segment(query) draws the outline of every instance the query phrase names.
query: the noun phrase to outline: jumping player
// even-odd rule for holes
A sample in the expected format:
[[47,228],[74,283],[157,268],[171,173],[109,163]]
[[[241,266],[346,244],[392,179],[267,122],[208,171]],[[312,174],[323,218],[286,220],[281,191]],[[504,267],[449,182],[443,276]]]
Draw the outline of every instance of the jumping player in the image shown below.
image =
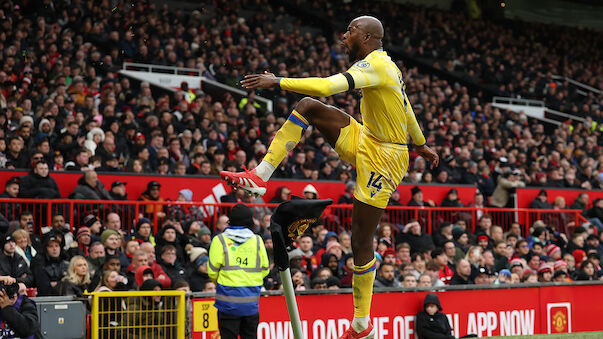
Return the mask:
[[237,173],[222,171],[220,176],[236,187],[257,195],[263,195],[266,191],[266,183],[282,160],[299,142],[304,131],[310,125],[316,126],[342,159],[355,165],[357,172],[352,218],[352,247],[354,258],[353,292],[354,316],[351,327],[340,338],[374,338],[374,329],[369,319],[375,268],[375,262],[372,239],[390,196],[405,176],[409,162],[407,134],[411,136],[417,153],[430,162],[432,168],[440,163],[438,155],[427,145],[405,92],[401,72],[382,48],[383,26],[377,18],[362,15],[350,23],[343,37],[343,44],[354,65],[345,72],[325,78],[278,78],[270,73],[247,75],[241,83],[247,89],[278,87],[301,94],[323,97],[354,89],[362,89],[361,111],[363,124],[358,123],[353,117],[334,107],[326,105],[317,100],[307,97],[300,100],[286,122],[276,134],[265,157],[255,169]]

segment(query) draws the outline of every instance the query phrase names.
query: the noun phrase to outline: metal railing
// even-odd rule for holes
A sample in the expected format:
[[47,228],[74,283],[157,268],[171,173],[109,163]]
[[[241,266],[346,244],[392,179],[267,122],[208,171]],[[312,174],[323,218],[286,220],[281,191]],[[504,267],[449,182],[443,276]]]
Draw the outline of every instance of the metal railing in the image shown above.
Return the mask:
[[583,90],[579,90],[576,92],[582,95],[585,96],[588,94],[584,91],[589,91],[598,94],[603,94],[603,91],[575,80],[572,79],[568,77],[560,75],[552,75],[552,79],[556,80],[565,81],[566,81],[571,84],[582,89]]
[[94,292],[90,294],[92,298],[91,327],[91,339],[116,338],[162,338],[185,339],[185,291],[137,291],[113,292]]
[[[158,201],[121,201],[56,199],[52,200],[28,199],[0,199],[0,213],[5,216],[13,216],[8,220],[16,220],[22,211],[31,211],[34,217],[34,229],[37,233],[42,227],[51,225],[53,215],[62,214],[72,230],[80,226],[85,216],[92,213],[100,220],[106,220],[109,213],[117,213],[121,218],[123,230],[133,233],[135,223],[142,217],[150,218],[155,234],[163,222],[169,219],[182,223],[193,220],[202,221],[212,229],[217,224],[219,216],[227,214],[235,203],[218,203]],[[525,208],[492,208],[462,207],[458,208],[434,207],[388,206],[382,216],[381,223],[387,223],[393,226],[394,231],[401,231],[410,220],[418,220],[426,233],[431,233],[445,223],[454,223],[463,220],[469,230],[475,231],[479,224],[479,219],[486,214],[492,216],[492,224],[501,226],[507,231],[513,222],[519,222],[526,236],[535,221],[540,220],[564,233],[570,228],[581,224],[585,220],[581,215],[582,210],[541,210]],[[321,220],[327,229],[338,232],[351,230],[352,204],[337,204],[326,207]],[[274,210],[278,204],[246,204],[252,208],[255,218],[259,221]]]
[[[148,64],[125,62],[122,65],[122,71],[129,71],[142,72],[155,73],[178,76],[192,76],[201,78],[202,82],[232,93],[236,94],[241,97],[245,97],[249,94],[246,91],[226,85],[208,78],[202,75],[202,71],[198,69]],[[263,103],[266,107],[266,111],[273,112],[273,101],[269,99],[255,95],[256,101]],[[162,87],[173,91],[174,89],[163,85]]]

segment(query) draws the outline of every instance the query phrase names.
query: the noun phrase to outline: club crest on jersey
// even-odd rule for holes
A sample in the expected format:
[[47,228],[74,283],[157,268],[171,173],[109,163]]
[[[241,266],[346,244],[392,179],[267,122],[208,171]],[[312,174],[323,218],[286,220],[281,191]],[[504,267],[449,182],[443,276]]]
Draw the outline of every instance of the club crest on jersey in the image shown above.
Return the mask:
[[365,60],[360,60],[362,61],[357,62],[356,66],[360,68],[366,68],[370,66],[370,63],[369,62]]

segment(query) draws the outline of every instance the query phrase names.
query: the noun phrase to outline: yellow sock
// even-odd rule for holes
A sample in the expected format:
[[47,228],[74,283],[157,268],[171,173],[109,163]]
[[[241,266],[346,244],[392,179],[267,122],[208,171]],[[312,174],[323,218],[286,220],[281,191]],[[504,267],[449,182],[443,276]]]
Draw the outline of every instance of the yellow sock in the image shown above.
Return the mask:
[[309,125],[308,121],[299,113],[297,111],[293,110],[288,119],[278,131],[270,145],[266,155],[263,160],[268,162],[275,168],[277,168],[286,155],[299,143],[303,132]]
[[375,277],[376,261],[374,257],[372,260],[365,265],[359,266],[354,265],[353,286],[354,318],[368,317],[370,314],[371,303],[373,291],[373,285]]

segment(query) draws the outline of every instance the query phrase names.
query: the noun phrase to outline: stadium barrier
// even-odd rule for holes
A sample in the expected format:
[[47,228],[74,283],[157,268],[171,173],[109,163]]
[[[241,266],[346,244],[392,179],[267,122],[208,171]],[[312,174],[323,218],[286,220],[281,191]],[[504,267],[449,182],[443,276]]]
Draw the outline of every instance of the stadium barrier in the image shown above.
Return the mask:
[[162,338],[185,339],[185,291],[135,291],[115,292],[94,292],[89,294],[92,298],[91,304],[92,308],[91,315],[91,339],[124,338]]
[[[10,215],[17,216],[23,211],[31,211],[34,216],[35,231],[39,233],[40,227],[51,225],[52,215],[62,214],[73,231],[75,226],[79,226],[86,215],[93,214],[103,221],[109,213],[117,213],[121,217],[123,229],[132,234],[136,223],[142,216],[151,219],[155,233],[163,221],[170,218],[182,223],[191,220],[200,220],[210,227],[215,226],[219,216],[227,213],[234,204],[228,203],[129,201],[101,200],[42,199],[0,199],[0,213],[5,216]],[[428,234],[439,228],[442,223],[464,220],[471,231],[476,231],[481,215],[488,214],[492,216],[494,225],[500,225],[507,231],[512,222],[519,222],[523,229],[524,235],[528,234],[529,228],[537,220],[541,220],[563,232],[567,233],[570,228],[584,221],[580,210],[541,210],[520,208],[515,209],[464,207],[460,208],[432,207],[388,206],[381,221],[391,224],[395,232],[400,230],[411,220],[418,220]],[[322,219],[326,228],[337,233],[351,230],[352,204],[337,204],[326,207]],[[259,220],[271,213],[278,204],[247,204],[253,209],[254,217]]]
[[[423,301],[427,293],[436,293],[451,324],[455,338],[474,333],[479,337],[603,331],[603,323],[599,320],[603,311],[603,281],[588,282],[527,284],[515,285],[479,285],[447,286],[439,288],[389,289],[375,289],[372,304],[372,321],[376,331],[375,338],[411,339],[415,337],[415,315],[423,309]],[[341,290],[297,291],[297,300],[305,339],[326,339],[337,338],[349,327],[353,308],[350,288]],[[260,298],[260,321],[257,332],[258,339],[293,339],[292,332],[282,291],[269,291]],[[193,293],[193,339],[215,338],[217,332],[217,310],[213,306],[214,300],[209,293]]]

